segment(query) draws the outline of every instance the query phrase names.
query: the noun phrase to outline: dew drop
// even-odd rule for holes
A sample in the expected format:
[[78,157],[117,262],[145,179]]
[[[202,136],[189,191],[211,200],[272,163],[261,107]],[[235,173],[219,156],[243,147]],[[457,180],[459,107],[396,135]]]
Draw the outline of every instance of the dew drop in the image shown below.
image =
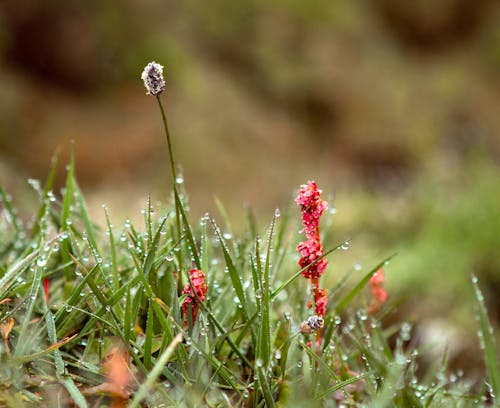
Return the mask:
[[47,258],[45,257],[40,257],[37,261],[37,263],[36,261],[38,267],[42,267],[46,266],[47,262]]

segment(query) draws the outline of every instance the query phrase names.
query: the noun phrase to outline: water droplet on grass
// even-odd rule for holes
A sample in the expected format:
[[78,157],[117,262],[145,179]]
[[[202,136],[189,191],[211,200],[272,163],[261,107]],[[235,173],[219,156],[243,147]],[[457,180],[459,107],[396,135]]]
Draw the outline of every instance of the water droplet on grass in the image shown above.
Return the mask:
[[40,257],[37,261],[37,265],[38,267],[42,267],[46,266],[47,262],[47,258],[45,257]]

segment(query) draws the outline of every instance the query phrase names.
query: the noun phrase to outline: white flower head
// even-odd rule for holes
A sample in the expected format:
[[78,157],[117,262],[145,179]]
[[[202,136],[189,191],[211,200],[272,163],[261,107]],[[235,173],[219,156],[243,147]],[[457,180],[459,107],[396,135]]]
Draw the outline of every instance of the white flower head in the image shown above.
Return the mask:
[[163,66],[153,61],[147,64],[142,73],[141,77],[147,90],[147,94],[152,95],[159,95],[165,88],[165,82],[163,74]]

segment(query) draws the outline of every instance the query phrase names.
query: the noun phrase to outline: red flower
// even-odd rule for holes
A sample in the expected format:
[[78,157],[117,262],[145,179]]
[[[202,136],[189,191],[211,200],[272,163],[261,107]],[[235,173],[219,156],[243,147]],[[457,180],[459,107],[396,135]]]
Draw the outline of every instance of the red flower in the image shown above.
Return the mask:
[[[297,249],[301,254],[302,256],[299,261],[299,265],[302,269],[309,265],[319,258],[323,256],[323,247],[319,239],[310,239],[297,245]],[[328,264],[328,260],[323,258],[310,266],[310,267],[302,271],[302,275],[306,278],[311,279],[319,278],[325,270]]]
[[369,282],[371,290],[372,298],[369,309],[370,314],[375,314],[381,306],[381,305],[387,301],[388,295],[386,291],[383,286],[385,281],[384,273],[382,268],[381,268],[373,274]]
[[377,286],[383,285],[385,281],[385,277],[384,274],[383,269],[379,269],[374,273],[370,279],[370,284],[372,287]]
[[326,310],[328,302],[328,294],[327,290],[322,289],[318,289],[315,293],[315,310],[317,315],[324,317],[326,313]]
[[[302,185],[296,198],[295,202],[301,207],[302,215],[303,232],[306,234],[307,240],[298,244],[297,249],[300,253],[302,257],[299,261],[299,265],[302,269],[324,255],[323,246],[320,239],[319,223],[319,219],[327,207],[327,203],[321,199],[321,192],[314,181],[310,181],[306,184]],[[322,259],[311,266],[302,272],[303,276],[310,279],[316,279],[320,277],[325,270],[328,263],[327,259]]]
[[302,214],[302,222],[303,228],[301,232],[305,233],[307,239],[303,242],[299,243],[296,248],[300,253],[301,257],[298,263],[302,270],[302,275],[306,278],[311,280],[311,286],[313,289],[313,296],[316,314],[321,317],[325,317],[328,300],[328,296],[327,291],[319,288],[319,278],[324,272],[328,264],[328,260],[323,257],[324,251],[320,236],[319,219],[327,207],[327,203],[321,199],[321,195],[322,191],[318,188],[315,181],[310,181],[306,184],[301,186],[295,201],[300,206]]
[[191,285],[187,283],[182,293],[183,295],[187,295],[184,299],[181,306],[184,317],[185,324],[187,324],[187,320],[189,308],[189,304],[191,307],[191,313],[192,321],[195,321],[198,311],[198,301],[204,301],[205,299],[208,288],[208,286],[205,281],[205,274],[200,270],[193,269],[189,271]]
[[327,203],[320,198],[322,191],[318,189],[315,181],[309,181],[306,185],[302,185],[296,198],[295,201],[301,208],[302,212],[302,223],[304,227],[302,231],[305,233],[307,238],[310,239],[316,237],[319,229],[319,219],[324,211],[327,207]]

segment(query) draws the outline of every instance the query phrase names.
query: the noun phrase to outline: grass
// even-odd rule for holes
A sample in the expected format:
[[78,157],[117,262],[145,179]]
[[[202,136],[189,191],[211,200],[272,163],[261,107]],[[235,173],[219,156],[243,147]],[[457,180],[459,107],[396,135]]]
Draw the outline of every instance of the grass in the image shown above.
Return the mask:
[[[191,220],[185,186],[176,178],[171,142],[161,101],[157,97],[167,133],[172,175],[172,202],[155,209],[148,198],[143,214],[143,225],[132,225],[128,220],[116,227],[108,210],[104,208],[107,224],[103,229],[93,223],[76,179],[74,158],[70,161],[61,198],[54,195],[56,160],[43,187],[32,182],[40,202],[30,221],[20,220],[9,195],[1,189],[0,250],[0,326],[3,340],[0,349],[0,406],[71,406],[86,407],[109,406],[199,406],[222,407],[327,406],[415,407],[495,405],[500,386],[500,374],[494,336],[477,280],[473,281],[481,343],[484,352],[486,373],[483,381],[447,371],[446,355],[432,367],[421,367],[420,351],[408,322],[386,325],[383,318],[391,313],[390,301],[375,315],[368,314],[369,295],[365,288],[373,274],[388,263],[391,257],[374,264],[358,282],[347,284],[352,275],[329,267],[325,273],[339,276],[336,285],[329,288],[330,298],[319,347],[310,346],[316,335],[301,333],[301,324],[312,314],[307,305],[310,296],[308,282],[301,277],[296,250],[299,210],[293,207],[273,214],[265,231],[260,231],[250,210],[245,233],[235,236],[222,204],[218,203],[223,223],[208,214],[199,220]],[[209,289],[203,302],[190,279],[191,268],[204,271]],[[185,317],[186,286],[196,293],[190,306],[199,310],[195,319]],[[324,252],[328,258],[340,257],[346,242],[340,242]]]

